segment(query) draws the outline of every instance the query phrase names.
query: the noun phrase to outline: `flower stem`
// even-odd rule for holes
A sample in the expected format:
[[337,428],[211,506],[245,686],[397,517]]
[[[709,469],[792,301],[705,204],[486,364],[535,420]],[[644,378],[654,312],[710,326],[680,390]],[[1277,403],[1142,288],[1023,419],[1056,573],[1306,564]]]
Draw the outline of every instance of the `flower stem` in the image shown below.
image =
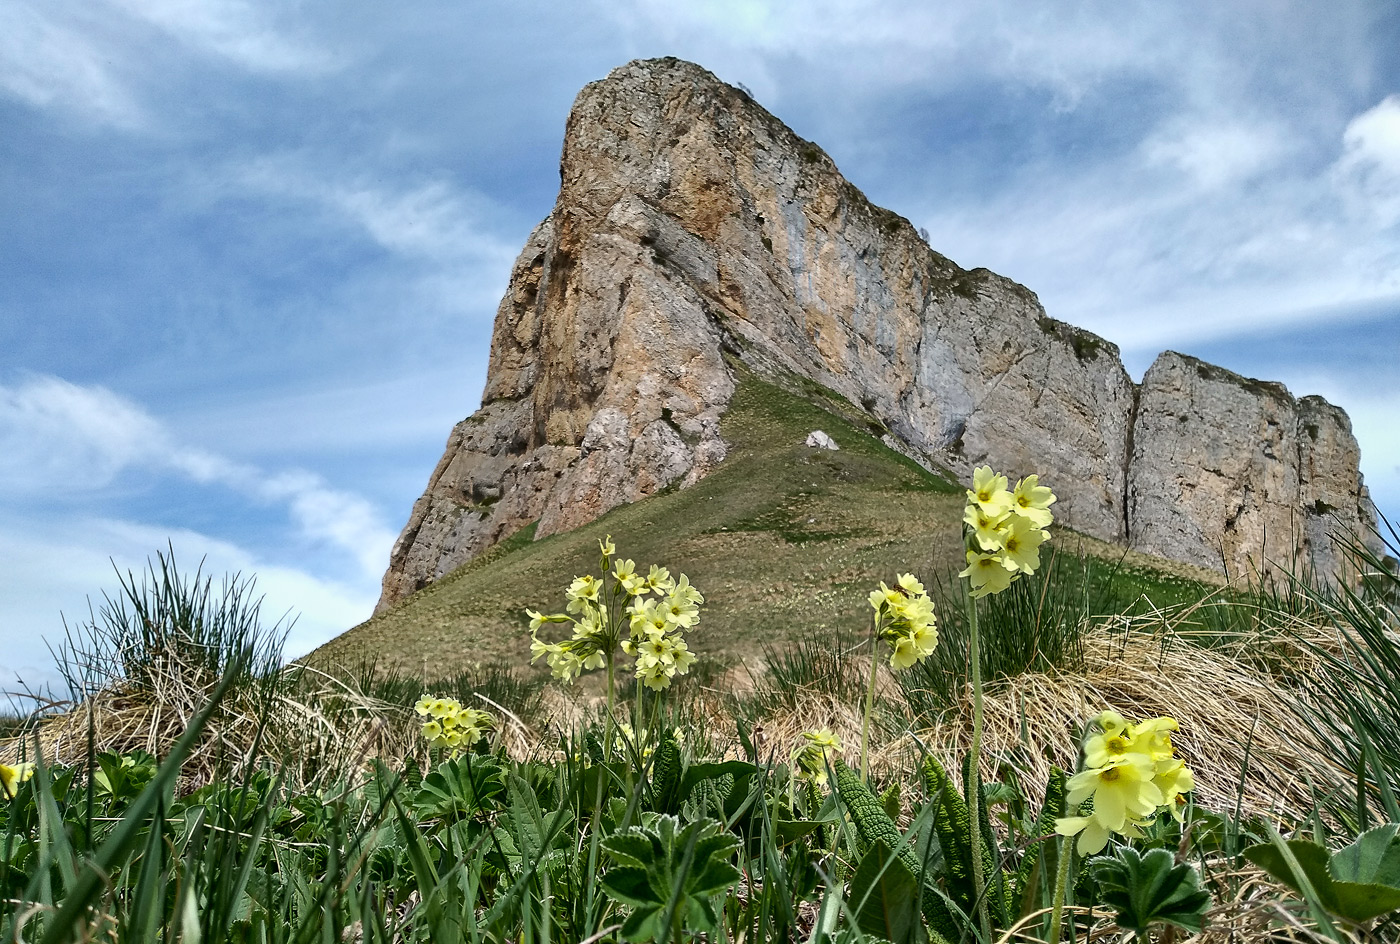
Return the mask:
[[603,753],[605,762],[609,762],[614,738],[614,719],[615,697],[614,670],[614,655],[610,650],[606,657],[607,679],[607,698],[604,747]]
[[1048,944],[1059,944],[1060,939],[1066,888],[1068,881],[1068,875],[1073,854],[1073,843],[1067,839],[1058,839],[1060,846],[1060,859],[1053,898],[1053,909]]
[[877,611],[874,620],[871,637],[871,669],[866,696],[861,738],[861,776],[862,782],[866,782],[868,777],[868,732],[873,709],[873,700],[877,679],[879,660],[878,644],[879,614]]
[[985,893],[985,878],[983,874],[981,819],[980,760],[983,735],[983,694],[980,661],[980,645],[976,601],[971,597],[970,580],[963,584],[969,627],[969,657],[973,691],[973,738],[969,758],[969,770],[966,788],[970,819],[970,835],[971,867],[977,914],[985,940],[991,940],[990,918]]

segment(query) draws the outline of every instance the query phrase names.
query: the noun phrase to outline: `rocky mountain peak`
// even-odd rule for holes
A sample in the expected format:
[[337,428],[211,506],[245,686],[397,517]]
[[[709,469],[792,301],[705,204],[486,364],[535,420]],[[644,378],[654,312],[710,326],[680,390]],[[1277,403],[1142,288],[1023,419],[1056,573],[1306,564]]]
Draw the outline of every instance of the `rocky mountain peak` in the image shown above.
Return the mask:
[[728,357],[769,379],[805,378],[834,390],[890,430],[889,444],[964,481],[983,462],[1017,477],[1035,471],[1056,485],[1060,521],[1093,536],[1232,574],[1293,559],[1292,550],[1325,571],[1338,565],[1329,534],[1374,520],[1357,468],[1359,453],[1344,412],[1315,397],[1297,401],[1279,385],[1249,381],[1182,355],[1165,353],[1135,387],[1110,342],[1047,316],[1032,291],[984,269],[964,270],[931,249],[904,218],[871,204],[819,147],[800,138],[740,90],[691,63],[662,59],[628,63],[580,92],[567,122],[556,206],[526,241],[497,314],[482,408],[457,425],[391,556],[380,608],[426,585],[533,521],[540,536],[567,530],[665,487],[690,485],[725,460],[719,423],[736,386]]

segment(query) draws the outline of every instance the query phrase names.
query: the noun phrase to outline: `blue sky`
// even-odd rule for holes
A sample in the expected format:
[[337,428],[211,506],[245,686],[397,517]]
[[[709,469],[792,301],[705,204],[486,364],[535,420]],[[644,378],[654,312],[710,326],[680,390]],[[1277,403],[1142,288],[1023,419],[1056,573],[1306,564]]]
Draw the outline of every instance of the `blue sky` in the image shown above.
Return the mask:
[[136,569],[170,541],[181,564],[257,575],[267,614],[300,613],[288,650],[302,652],[369,615],[392,544],[455,422],[479,405],[492,320],[516,250],[554,202],[563,122],[579,88],[633,57],[680,55],[746,87],[798,133],[821,144],[867,196],[929,230],[931,245],[965,267],[985,266],[1027,284],[1054,317],[1090,328],[1120,345],[1135,378],[1167,347],[1341,403],[1354,418],[1367,479],[1383,511],[1400,513],[1400,395],[1390,378],[1400,354],[1400,22],[1391,2],[975,3],[916,0],[456,2],[307,4],[285,0],[0,0],[0,689],[51,677],[46,645],[117,585],[111,566]]

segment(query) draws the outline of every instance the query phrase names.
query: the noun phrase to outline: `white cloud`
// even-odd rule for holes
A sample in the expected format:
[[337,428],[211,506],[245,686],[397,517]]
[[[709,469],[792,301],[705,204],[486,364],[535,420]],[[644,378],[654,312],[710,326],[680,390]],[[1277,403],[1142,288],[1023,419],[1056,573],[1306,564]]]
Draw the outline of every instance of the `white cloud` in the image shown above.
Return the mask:
[[161,422],[130,401],[103,388],[79,386],[52,376],[35,376],[13,386],[0,385],[0,483],[12,492],[36,495],[65,496],[104,488],[126,471],[169,472],[199,483],[225,486],[259,503],[282,503],[306,540],[335,547],[352,555],[363,575],[373,578],[381,573],[396,534],[384,523],[377,509],[362,497],[330,486],[318,475],[296,469],[271,475],[256,467],[177,443]]
[[235,475],[235,469],[215,455],[175,445],[162,425],[138,406],[101,387],[82,387],[52,376],[34,376],[15,386],[0,385],[0,479],[9,491],[49,491],[58,486],[77,491],[102,488],[129,467],[163,468],[180,472],[202,483]]
[[297,568],[276,565],[237,545],[193,531],[159,529],[132,522],[99,517],[47,519],[42,523],[0,518],[0,567],[6,592],[0,594],[0,691],[13,691],[16,674],[32,687],[59,681],[46,644],[57,646],[63,642],[63,619],[73,628],[89,621],[89,602],[97,609],[104,594],[119,591],[115,568],[139,576],[154,552],[172,546],[181,572],[191,577],[202,559],[204,575],[214,577],[216,586],[225,574],[256,578],[256,595],[264,597],[260,612],[262,626],[269,630],[285,616],[295,617],[283,654],[290,658],[298,657],[368,617],[377,598],[378,582],[362,576],[347,582],[323,580]]
[[362,573],[372,577],[381,574],[388,561],[388,554],[396,535],[386,527],[377,508],[360,496],[328,487],[320,476],[304,471],[295,471],[280,474],[258,481],[255,492],[267,499],[286,503],[292,518],[305,536],[350,551],[358,562]]
[[1149,163],[1169,165],[1183,173],[1200,188],[1210,190],[1243,183],[1267,169],[1280,157],[1284,146],[1277,128],[1230,121],[1215,121],[1208,119],[1174,121],[1172,127],[1161,129],[1144,143],[1143,153]]
[[1382,229],[1400,222],[1400,94],[1389,96],[1372,108],[1358,115],[1349,122],[1343,135],[1343,152],[1334,169],[1343,197],[1355,212],[1374,221]]

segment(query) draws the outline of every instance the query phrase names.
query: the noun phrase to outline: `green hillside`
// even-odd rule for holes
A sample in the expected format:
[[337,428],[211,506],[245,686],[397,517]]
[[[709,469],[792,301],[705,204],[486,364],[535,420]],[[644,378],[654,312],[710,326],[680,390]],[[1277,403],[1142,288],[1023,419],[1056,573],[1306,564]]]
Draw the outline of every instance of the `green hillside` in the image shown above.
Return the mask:
[[[317,650],[307,659],[317,665],[356,664],[367,655],[425,679],[444,676],[478,663],[520,663],[528,652],[527,607],[549,611],[563,609],[563,589],[573,576],[597,570],[599,537],[612,534],[620,556],[686,573],[707,598],[702,621],[690,644],[711,663],[729,664],[817,632],[864,632],[868,619],[867,592],[880,580],[908,570],[930,582],[951,573],[961,556],[963,489],[886,447],[878,438],[881,430],[849,402],[812,382],[794,378],[788,390],[740,371],[738,387],[721,429],[732,450],[722,466],[691,488],[668,491],[616,509],[586,527],[534,541],[531,527],[387,611],[356,627]],[[814,429],[826,430],[840,446],[839,452],[808,447],[804,439]],[[1107,546],[1058,531],[1057,541],[1107,551]]]

